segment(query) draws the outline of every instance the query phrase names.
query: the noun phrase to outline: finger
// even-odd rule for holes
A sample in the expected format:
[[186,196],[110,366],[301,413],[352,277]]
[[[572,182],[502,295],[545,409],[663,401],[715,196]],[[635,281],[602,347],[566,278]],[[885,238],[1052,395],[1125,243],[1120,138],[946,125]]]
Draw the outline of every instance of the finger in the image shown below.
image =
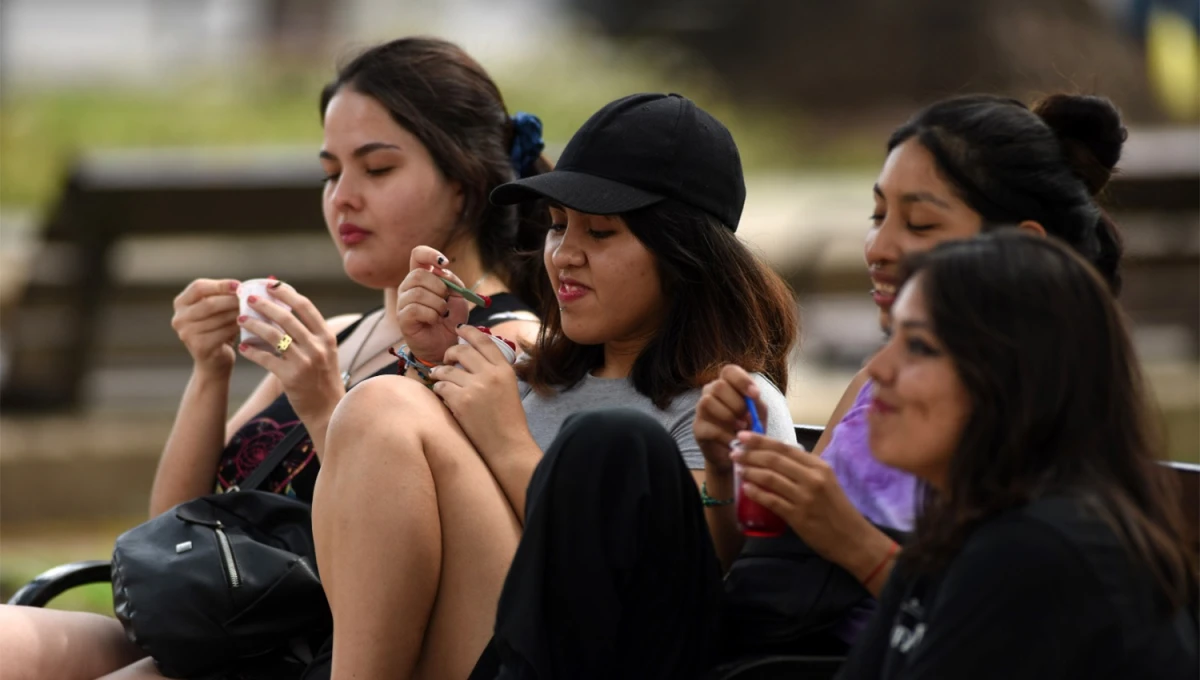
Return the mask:
[[279,375],[285,361],[274,353],[246,343],[241,343],[237,348],[240,354],[249,360],[267,370],[273,374]]
[[410,256],[410,271],[418,269],[442,268],[449,264],[449,260],[439,251],[429,246],[419,245],[412,250]]
[[446,351],[443,361],[444,364],[449,365],[460,364],[465,371],[471,373],[477,373],[489,369],[490,363],[473,345],[460,343],[452,346]]
[[217,315],[212,315],[196,321],[192,321],[187,324],[187,330],[198,335],[220,330],[221,331],[234,330],[235,333],[238,326],[237,320],[238,316],[237,308]]
[[794,483],[805,486],[811,486],[819,481],[815,474],[800,462],[797,458],[806,454],[764,449],[743,449],[730,455],[737,463],[741,464],[746,472],[755,471],[770,471],[785,477]]
[[424,305],[410,305],[402,308],[400,317],[401,323],[401,332],[411,335],[417,330],[410,325],[417,324],[425,326],[435,326],[445,318],[441,316],[441,312]]
[[718,380],[708,384],[705,389],[708,393],[702,400],[707,413],[712,417],[718,419],[723,424],[733,424],[746,414],[744,399],[726,382]]
[[464,324],[457,328],[457,334],[464,339],[473,347],[491,364],[501,364],[508,365],[509,363],[504,355],[491,338],[489,333],[485,333],[476,327]]
[[[293,340],[306,347],[317,347],[317,342],[313,334],[295,315],[292,311],[282,305],[280,301],[252,296],[253,301],[248,301],[249,306],[281,329],[280,334],[285,333],[292,336]],[[254,320],[251,316],[248,320]]]
[[325,327],[325,322],[323,317],[312,302],[308,298],[297,291],[290,285],[281,281],[276,281],[267,286],[271,296],[276,298],[291,307],[291,314],[314,336],[322,334]]
[[738,419],[725,405],[714,399],[704,397],[697,406],[697,413],[696,422],[710,424],[723,430],[730,430],[730,435],[725,441],[731,440],[737,431]]
[[451,292],[444,282],[435,272],[425,269],[418,269],[409,272],[406,276],[399,289],[402,294],[411,290],[426,289],[444,300]]
[[791,525],[790,517],[796,510],[796,506],[780,495],[749,482],[743,482],[742,491],[753,501],[766,508],[778,516],[785,519]]
[[178,309],[178,320],[182,322],[190,322],[202,320],[214,315],[226,312],[236,312],[239,307],[237,296],[213,295],[183,306]]
[[454,416],[458,418],[459,414],[456,408],[463,389],[462,387],[454,383],[444,381],[435,382],[431,387],[433,391],[442,401]]
[[461,387],[467,386],[471,382],[471,377],[468,372],[453,365],[444,364],[431,369],[431,377],[438,382],[443,382],[452,383]]
[[234,295],[240,282],[235,279],[195,279],[176,297],[175,303],[179,305],[187,305],[192,304],[206,297],[217,295]]
[[818,464],[819,458],[809,455],[805,449],[797,445],[782,441],[773,437],[748,431],[741,431],[736,435],[746,450],[763,449],[787,453],[792,452],[802,454],[795,457],[805,462]]
[[[436,291],[422,286],[405,290],[398,298],[397,304],[400,310],[409,305],[420,305],[435,311],[439,317],[443,317],[449,306],[445,295],[441,295]],[[434,278],[435,283],[444,291],[448,290],[442,282]]]
[[750,468],[742,467],[742,482],[752,485],[774,494],[795,504],[802,495],[799,485],[777,471],[764,468]]
[[720,374],[720,379],[729,384],[741,395],[749,396],[757,401],[761,396],[760,391],[752,376],[740,366],[729,364],[722,367]]
[[[284,332],[272,324],[248,316],[246,317],[239,317],[238,324],[243,328],[273,347],[279,343],[283,336]],[[297,340],[293,335],[293,344]]]

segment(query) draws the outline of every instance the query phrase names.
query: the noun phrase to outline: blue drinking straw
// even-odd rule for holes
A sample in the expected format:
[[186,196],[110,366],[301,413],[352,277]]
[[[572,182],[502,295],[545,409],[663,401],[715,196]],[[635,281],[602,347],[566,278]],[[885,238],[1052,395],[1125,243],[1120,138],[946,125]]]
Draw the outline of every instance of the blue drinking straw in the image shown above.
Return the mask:
[[760,434],[764,434],[764,429],[758,415],[755,404],[752,398],[748,396],[744,397],[751,420],[752,428],[753,432]]

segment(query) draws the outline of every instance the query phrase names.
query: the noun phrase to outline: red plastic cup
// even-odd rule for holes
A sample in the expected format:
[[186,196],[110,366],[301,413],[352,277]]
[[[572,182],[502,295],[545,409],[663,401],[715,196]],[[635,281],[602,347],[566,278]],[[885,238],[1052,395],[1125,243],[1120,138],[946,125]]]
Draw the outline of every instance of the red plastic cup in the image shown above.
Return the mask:
[[[735,483],[735,504],[737,520],[742,533],[751,537],[777,537],[783,534],[787,526],[785,521],[767,508],[754,501],[745,494],[742,487],[742,465],[734,463]],[[741,446],[736,442],[734,446]]]

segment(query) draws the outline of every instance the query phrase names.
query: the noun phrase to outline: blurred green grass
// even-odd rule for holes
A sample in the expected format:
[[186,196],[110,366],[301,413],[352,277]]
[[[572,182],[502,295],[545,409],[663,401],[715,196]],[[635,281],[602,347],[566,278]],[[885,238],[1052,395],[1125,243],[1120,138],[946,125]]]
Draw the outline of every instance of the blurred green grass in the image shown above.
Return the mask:
[[[0,207],[39,212],[51,204],[72,157],[83,150],[130,147],[304,145],[317,149],[322,141],[317,100],[321,85],[332,75],[332,58],[327,67],[285,71],[251,63],[235,74],[185,76],[154,88],[110,85],[53,90],[7,87],[0,102]],[[696,66],[662,49],[611,46],[588,42],[553,59],[501,64],[491,68],[511,111],[528,110],[543,118],[547,142],[562,146],[589,115],[609,101],[637,91],[674,91],[688,95],[727,124],[738,142],[747,171],[820,166],[869,166],[880,161],[882,140],[817,133],[802,115],[734,102]]]

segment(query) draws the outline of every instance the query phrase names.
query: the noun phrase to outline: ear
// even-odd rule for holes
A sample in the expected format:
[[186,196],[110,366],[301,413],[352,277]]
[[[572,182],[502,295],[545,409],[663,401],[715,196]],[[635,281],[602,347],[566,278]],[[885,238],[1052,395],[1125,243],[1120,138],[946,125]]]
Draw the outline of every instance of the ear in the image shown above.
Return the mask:
[[1039,222],[1031,220],[1026,220],[1017,225],[1017,228],[1028,232],[1043,238],[1046,237],[1046,230]]

